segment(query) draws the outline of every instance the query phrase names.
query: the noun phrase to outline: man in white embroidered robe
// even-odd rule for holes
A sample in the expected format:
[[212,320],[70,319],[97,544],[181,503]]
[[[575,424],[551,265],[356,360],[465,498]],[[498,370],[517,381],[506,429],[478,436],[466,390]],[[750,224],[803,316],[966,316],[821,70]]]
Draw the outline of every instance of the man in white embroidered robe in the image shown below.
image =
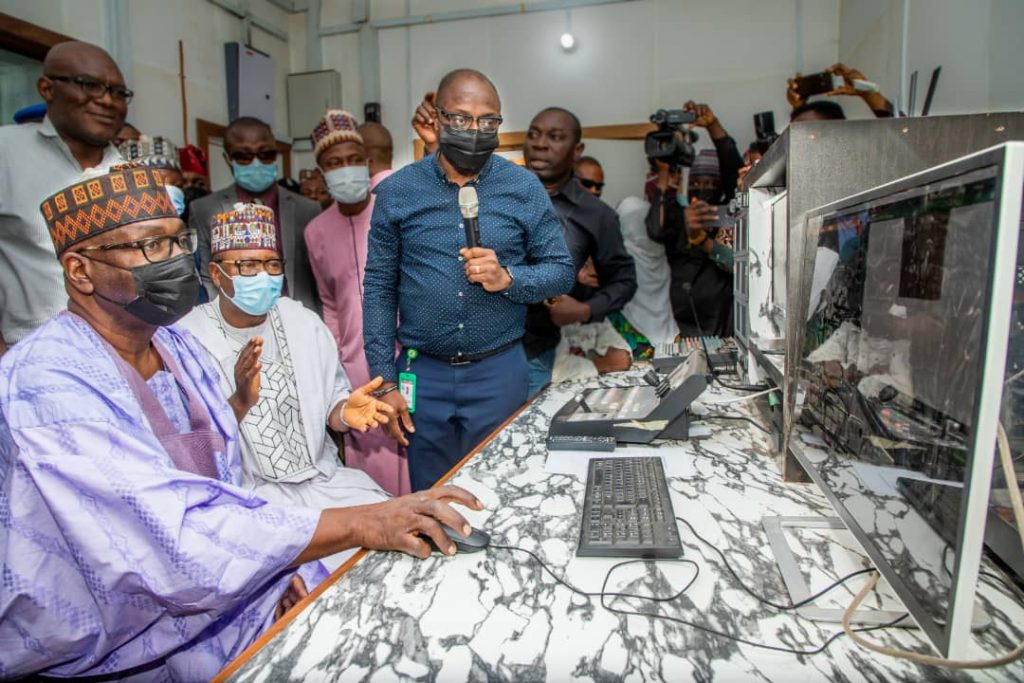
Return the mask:
[[[341,465],[335,445],[324,427],[345,431],[350,427],[343,419],[352,387],[340,363],[333,335],[317,315],[292,299],[280,296],[283,264],[276,246],[272,210],[265,206],[236,204],[236,210],[216,216],[212,227],[210,272],[219,296],[214,301],[196,308],[178,324],[193,332],[220,365],[222,389],[227,396],[235,393],[235,365],[241,351],[251,340],[259,347],[259,399],[241,422],[242,484],[267,501],[315,508],[342,507],[380,502],[390,497],[364,472]],[[329,567],[336,568],[353,552],[349,551],[324,560]],[[380,385],[377,380],[358,391],[365,393]]]

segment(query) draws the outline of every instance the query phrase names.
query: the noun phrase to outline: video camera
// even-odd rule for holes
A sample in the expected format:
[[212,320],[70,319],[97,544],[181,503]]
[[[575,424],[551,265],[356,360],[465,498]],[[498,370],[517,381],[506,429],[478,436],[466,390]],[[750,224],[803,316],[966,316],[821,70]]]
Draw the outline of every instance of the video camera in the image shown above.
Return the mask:
[[774,142],[779,136],[775,129],[774,119],[774,115],[772,111],[766,111],[755,114],[753,119],[756,138],[755,142],[751,144],[751,148],[761,154],[764,155]]
[[693,145],[697,138],[696,133],[685,128],[685,124],[695,122],[695,113],[679,110],[670,110],[660,109],[650,116],[650,121],[658,126],[658,129],[647,134],[644,141],[645,154],[650,158],[668,163],[672,166],[692,166],[695,156]]

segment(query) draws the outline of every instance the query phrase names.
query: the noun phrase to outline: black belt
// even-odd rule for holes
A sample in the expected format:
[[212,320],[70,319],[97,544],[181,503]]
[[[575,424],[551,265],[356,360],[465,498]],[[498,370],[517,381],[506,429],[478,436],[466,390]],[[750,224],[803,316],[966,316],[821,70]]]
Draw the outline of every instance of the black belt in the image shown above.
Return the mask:
[[459,353],[454,355],[443,355],[421,352],[423,356],[444,362],[454,366],[465,365],[480,361],[512,348],[517,345],[521,344],[521,339],[517,339],[490,350],[482,353],[470,354]]

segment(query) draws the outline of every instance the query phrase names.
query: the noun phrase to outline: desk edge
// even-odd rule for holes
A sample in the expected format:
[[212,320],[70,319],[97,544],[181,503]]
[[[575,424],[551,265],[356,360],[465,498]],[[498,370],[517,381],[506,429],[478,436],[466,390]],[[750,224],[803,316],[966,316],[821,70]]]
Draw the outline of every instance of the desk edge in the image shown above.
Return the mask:
[[[370,551],[362,548],[312,591],[275,622],[258,638],[229,663],[212,679],[211,683],[224,683],[255,655],[260,650],[291,623],[305,608],[311,604],[328,588],[336,583]],[[484,448],[542,394],[543,390],[532,396],[431,487],[436,488],[446,484],[466,463]]]

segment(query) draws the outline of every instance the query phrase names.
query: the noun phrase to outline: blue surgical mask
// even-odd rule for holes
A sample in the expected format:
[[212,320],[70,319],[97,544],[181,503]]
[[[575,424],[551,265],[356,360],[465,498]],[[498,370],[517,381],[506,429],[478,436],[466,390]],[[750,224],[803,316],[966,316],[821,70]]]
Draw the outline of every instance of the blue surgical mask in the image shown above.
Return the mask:
[[277,179],[277,166],[276,162],[265,164],[254,158],[249,164],[243,165],[236,162],[232,162],[233,173],[237,184],[247,191],[255,193],[261,193],[268,189]]
[[324,179],[331,197],[341,204],[357,204],[367,198],[370,186],[369,166],[359,165],[336,168],[324,173]]
[[179,217],[183,215],[186,207],[186,200],[184,191],[179,187],[172,185],[165,185],[165,188]]
[[[256,316],[266,315],[274,306],[281,294],[284,276],[280,275],[272,276],[265,272],[261,272],[254,276],[235,276],[231,277],[234,290],[234,297],[228,297],[225,292],[220,292],[238,308],[249,315]],[[227,275],[222,268],[221,272]]]

